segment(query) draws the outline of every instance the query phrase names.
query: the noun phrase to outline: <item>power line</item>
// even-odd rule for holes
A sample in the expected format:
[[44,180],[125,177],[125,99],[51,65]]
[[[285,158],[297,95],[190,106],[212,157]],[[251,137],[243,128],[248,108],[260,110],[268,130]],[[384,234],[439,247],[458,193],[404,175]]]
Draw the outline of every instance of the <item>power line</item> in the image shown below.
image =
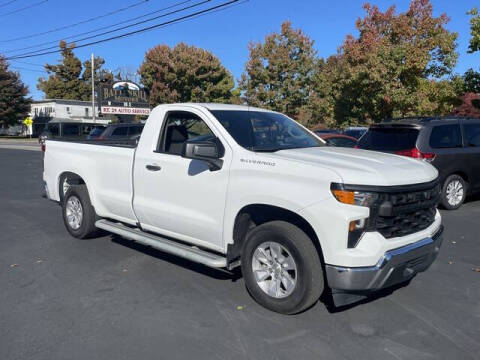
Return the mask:
[[[76,46],[76,48],[80,48],[92,45],[94,45],[114,40],[126,37],[145,32],[150,31],[157,28],[162,27],[186,20],[207,13],[212,12],[215,10],[220,9],[235,3],[239,2],[241,0],[232,0],[203,10],[201,10],[181,17],[140,29],[122,34],[103,39],[98,40]],[[50,54],[61,52],[61,50],[57,50],[29,55],[7,58],[6,60],[18,59],[34,57]]]
[[26,64],[24,65],[38,66],[43,68],[45,65],[38,64],[27,62],[22,61],[18,60],[10,60],[17,63]]
[[[94,35],[93,35],[78,39],[67,44],[68,46],[74,42],[79,42],[88,40],[96,38],[105,35],[123,30],[155,20],[187,10],[204,4],[213,0],[204,0],[197,3],[160,15],[144,20],[128,25],[120,27]],[[55,49],[59,46],[57,45],[49,47],[16,55],[12,55],[13,58],[17,56],[21,56],[34,54],[38,52],[41,52],[53,49]]]
[[0,8],[3,7],[8,6],[8,5],[17,1],[19,0],[11,0],[9,1],[8,1],[2,4],[0,4]]
[[[97,32],[103,30],[107,29],[133,21],[170,9],[184,4],[193,1],[191,0],[184,0],[171,5],[133,18],[127,19],[123,21],[105,26],[92,30],[69,36],[60,38],[56,40],[46,42],[39,44],[29,46],[6,51],[3,53],[8,54],[14,52],[36,48],[45,45],[54,44],[58,44],[60,40],[65,40],[75,38],[79,36],[85,35]],[[37,51],[43,51],[41,50],[34,50]],[[15,54],[10,56],[16,56]],[[79,41],[77,40],[71,40],[74,41]]]
[[[144,4],[150,0],[142,0],[128,6],[109,12],[105,14],[96,16],[79,22],[63,26],[46,31],[32,34],[15,38],[4,40],[0,40],[2,43],[15,41],[32,38],[67,29],[93,21],[106,17],[116,14],[120,12],[128,10],[132,8]],[[44,0],[41,2],[45,2],[49,0]]]
[[27,6],[19,9],[13,10],[13,11],[1,14],[0,15],[1,16],[6,16],[10,15],[26,10],[40,5],[44,3],[48,2],[48,0],[43,0],[38,2]]
[[21,67],[13,66],[9,67],[15,70],[29,71],[33,72],[46,73],[46,71],[44,71],[36,69],[32,69]]

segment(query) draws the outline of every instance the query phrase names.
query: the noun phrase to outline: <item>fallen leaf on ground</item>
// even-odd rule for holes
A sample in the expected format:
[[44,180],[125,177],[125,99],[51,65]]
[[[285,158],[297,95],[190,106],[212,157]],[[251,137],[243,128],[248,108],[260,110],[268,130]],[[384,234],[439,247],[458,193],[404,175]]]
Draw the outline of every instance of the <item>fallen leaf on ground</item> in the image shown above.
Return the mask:
[[242,306],[237,306],[237,310],[243,310],[244,307]]

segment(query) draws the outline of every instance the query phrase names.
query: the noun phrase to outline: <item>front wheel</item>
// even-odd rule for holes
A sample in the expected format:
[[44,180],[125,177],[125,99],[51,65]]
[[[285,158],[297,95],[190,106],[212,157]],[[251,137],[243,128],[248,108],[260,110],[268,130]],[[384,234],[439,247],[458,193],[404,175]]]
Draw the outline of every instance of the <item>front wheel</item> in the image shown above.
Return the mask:
[[308,236],[299,228],[289,223],[282,221],[273,221],[258,226],[248,233],[242,256],[242,271],[248,291],[259,304],[273,311],[285,314],[293,314],[298,313],[310,307],[319,299],[324,286],[322,268],[317,250]]
[[446,180],[442,188],[441,199],[442,204],[445,209],[450,210],[458,209],[463,203],[466,197],[467,189],[466,183],[463,178],[458,175],[450,175]]

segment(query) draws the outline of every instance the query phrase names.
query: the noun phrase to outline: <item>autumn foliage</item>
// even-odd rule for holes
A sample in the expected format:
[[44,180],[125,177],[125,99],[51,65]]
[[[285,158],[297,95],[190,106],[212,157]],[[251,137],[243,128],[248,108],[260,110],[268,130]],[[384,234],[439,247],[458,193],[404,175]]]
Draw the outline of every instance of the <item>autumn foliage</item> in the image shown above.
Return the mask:
[[[480,88],[480,73],[470,69],[462,76],[453,74],[457,59],[457,33],[447,30],[449,19],[445,13],[435,17],[430,0],[411,0],[409,8],[401,13],[393,5],[384,11],[368,3],[364,4],[365,15],[356,21],[356,32],[347,36],[334,55],[324,58],[319,57],[310,37],[287,21],[282,24],[278,32],[267,34],[262,42],[252,42],[249,46],[249,58],[235,90],[233,76],[210,51],[181,43],[175,46],[159,45],[147,51],[143,63],[138,71],[143,85],[150,90],[150,105],[177,102],[225,102],[244,103],[285,113],[309,127],[344,127],[349,125],[368,124],[392,117],[427,115],[468,114],[476,112],[469,101]],[[38,87],[49,97],[88,99],[89,78],[81,74],[82,64],[73,54],[73,47],[61,42],[62,62],[57,65],[47,65],[46,69],[52,75],[47,79],[40,79]],[[471,34],[469,52],[478,51],[480,42],[480,15],[475,8],[469,11]]]
[[230,73],[220,62],[218,58],[206,50],[181,43],[172,48],[166,45],[159,45],[149,50],[139,70],[142,84],[150,90],[150,104],[154,106],[162,103],[185,102],[226,102],[232,99],[234,83],[233,77]]
[[377,7],[366,3],[364,7],[366,15],[356,21],[358,36],[348,35],[337,53],[325,60],[318,59],[311,39],[301,31],[293,28],[289,22],[282,24],[280,33],[267,35],[263,44],[255,43],[250,45],[250,57],[240,83],[247,102],[285,112],[311,127],[321,123],[331,126],[344,126],[354,124],[366,124],[390,117],[417,115],[437,115],[449,113],[458,102],[458,96],[462,91],[462,79],[450,76],[459,56],[455,51],[457,34],[450,31],[445,27],[449,20],[445,13],[435,18],[430,0],[412,0],[409,9],[402,13],[397,13],[394,5],[383,12]]
[[246,64],[245,71],[241,78],[240,87],[248,104],[255,106],[266,107],[297,118],[307,110],[312,100],[311,95],[313,91],[313,83],[312,79],[318,62],[316,52],[313,47],[313,41],[299,29],[293,29],[290,22],[283,22],[280,33],[266,35],[264,43],[249,43],[250,57]]
[[460,105],[454,108],[451,115],[466,117],[480,118],[480,94],[471,93],[467,93],[460,97]]

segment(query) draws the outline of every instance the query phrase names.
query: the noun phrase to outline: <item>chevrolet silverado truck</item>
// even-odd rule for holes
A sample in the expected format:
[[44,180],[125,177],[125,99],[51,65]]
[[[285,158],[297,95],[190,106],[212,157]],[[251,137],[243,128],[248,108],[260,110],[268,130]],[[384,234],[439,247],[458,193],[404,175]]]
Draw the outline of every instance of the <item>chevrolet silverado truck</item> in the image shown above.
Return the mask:
[[435,168],[423,161],[385,153],[345,148],[327,147],[319,137],[285,115],[253,107],[218,104],[169,104],[157,106],[150,115],[139,140],[129,143],[47,140],[43,176],[47,197],[61,204],[64,223],[69,233],[76,238],[94,237],[100,229],[213,268],[233,269],[240,265],[247,290],[259,304],[276,312],[290,314],[301,312],[316,303],[323,291],[333,297],[334,304],[347,304],[386,288],[407,282],[419,272],[426,270],[436,258],[442,241],[441,217],[436,208],[439,200],[438,172]]

